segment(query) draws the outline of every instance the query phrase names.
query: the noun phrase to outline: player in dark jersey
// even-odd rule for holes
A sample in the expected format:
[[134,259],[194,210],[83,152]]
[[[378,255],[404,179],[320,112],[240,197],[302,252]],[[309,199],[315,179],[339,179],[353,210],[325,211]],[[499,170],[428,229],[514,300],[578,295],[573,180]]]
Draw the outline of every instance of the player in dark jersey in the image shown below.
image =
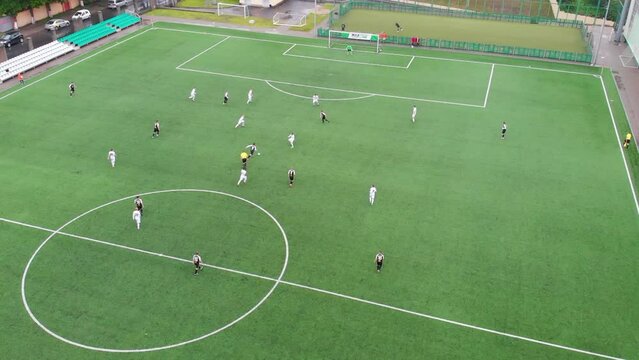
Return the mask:
[[143,212],[144,204],[140,196],[136,196],[135,201],[134,199],[134,204],[137,210],[140,211],[140,215],[143,215]]
[[202,260],[199,254],[200,253],[196,251],[196,252],[193,256],[192,261],[195,267],[194,274],[194,275],[198,275],[201,270],[203,269]]
[[396,22],[395,24],[397,32],[403,31],[403,29],[400,24]]
[[384,259],[384,255],[382,251],[381,250],[376,254],[375,258],[376,268],[377,272],[380,272],[382,268]]
[[224,94],[223,100],[223,104],[225,105],[227,104],[229,100],[229,95],[227,90]]
[[295,179],[296,173],[294,169],[292,168],[288,170],[289,186],[290,187],[292,187]]
[[507,130],[507,126],[505,122],[503,122],[501,128],[501,139],[505,139],[505,135]]
[[329,121],[327,118],[326,113],[322,110],[321,109],[320,115],[322,123],[326,122],[330,122]]
[[73,82],[71,82],[68,87],[69,89],[69,95],[72,96],[74,95],[75,91],[75,83]]
[[156,121],[154,124],[153,129],[152,138],[159,137],[160,133],[160,125],[159,121]]

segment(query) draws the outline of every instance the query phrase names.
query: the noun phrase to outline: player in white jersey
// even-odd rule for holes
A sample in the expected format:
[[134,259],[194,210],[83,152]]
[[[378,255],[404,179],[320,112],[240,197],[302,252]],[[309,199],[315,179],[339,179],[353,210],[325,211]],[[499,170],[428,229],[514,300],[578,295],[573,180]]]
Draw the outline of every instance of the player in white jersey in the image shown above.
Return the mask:
[[376,254],[375,258],[376,268],[377,272],[380,272],[382,268],[384,259],[384,255],[382,251],[381,250]]
[[507,130],[507,126],[505,122],[503,122],[501,128],[501,138],[502,140],[505,139],[506,132]]
[[294,148],[295,135],[294,133],[290,133],[288,136],[288,141],[290,145],[291,148]]
[[315,94],[312,97],[312,102],[313,106],[319,106],[319,95]]
[[416,118],[417,110],[417,108],[414,104],[412,111],[412,122],[414,123]]
[[243,182],[246,183],[248,178],[247,175],[247,170],[245,169],[241,169],[240,177],[237,183],[237,187],[238,186]]
[[69,95],[72,96],[76,93],[75,92],[76,86],[74,82],[71,82],[68,86],[69,91]]
[[238,120],[236,126],[235,124],[235,128],[242,127],[246,126],[245,125],[245,116],[242,114]]
[[189,98],[190,100],[195,101],[196,95],[196,88],[193,88],[191,91]]
[[[257,150],[256,144],[254,143],[248,145],[244,148],[248,148],[249,150],[249,158],[255,155],[255,153]],[[259,156],[259,153],[258,154]]]
[[372,206],[374,203],[377,190],[375,186],[376,185],[372,185],[370,189],[369,190],[369,202]]
[[113,149],[109,149],[111,150],[108,153],[107,158],[111,163],[112,167],[115,167],[116,157],[116,153]]
[[140,229],[141,221],[141,213],[137,208],[133,210],[132,217],[132,218],[136,224],[136,226],[138,230]]
[[192,261],[195,267],[194,275],[198,275],[199,273],[202,269],[203,268],[201,256],[200,257],[199,252],[196,251],[194,255],[193,256]]
[[252,103],[253,101],[253,89],[250,89],[247,95],[247,104]]

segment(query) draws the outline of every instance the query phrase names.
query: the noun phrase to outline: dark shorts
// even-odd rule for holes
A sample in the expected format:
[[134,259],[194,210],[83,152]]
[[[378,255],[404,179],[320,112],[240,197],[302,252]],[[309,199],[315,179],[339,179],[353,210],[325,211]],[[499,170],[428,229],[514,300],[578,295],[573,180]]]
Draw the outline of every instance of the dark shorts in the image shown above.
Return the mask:
[[155,133],[159,133],[160,131],[160,129],[158,128],[154,128],[153,131]]
[[194,262],[194,266],[197,268],[200,268],[201,267],[201,263],[199,262]]
[[503,134],[505,134],[507,130],[508,129],[502,129],[501,132]]

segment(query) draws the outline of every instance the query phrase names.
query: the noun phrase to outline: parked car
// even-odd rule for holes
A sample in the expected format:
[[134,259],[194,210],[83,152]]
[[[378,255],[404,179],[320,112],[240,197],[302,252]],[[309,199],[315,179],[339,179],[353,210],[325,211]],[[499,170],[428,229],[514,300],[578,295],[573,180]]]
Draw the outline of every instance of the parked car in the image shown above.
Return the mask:
[[57,30],[61,28],[66,27],[70,25],[70,23],[68,20],[58,19],[50,19],[45,25],[45,29],[50,31],[51,30]]
[[72,16],[72,20],[80,19],[82,20],[86,20],[91,18],[91,14],[89,10],[83,9],[78,11]]
[[108,0],[108,4],[107,7],[113,9],[114,9],[131,4],[133,0]]
[[7,32],[3,35],[0,38],[0,46],[6,47],[9,48],[13,45],[19,43],[23,43],[23,35],[18,31],[13,30]]

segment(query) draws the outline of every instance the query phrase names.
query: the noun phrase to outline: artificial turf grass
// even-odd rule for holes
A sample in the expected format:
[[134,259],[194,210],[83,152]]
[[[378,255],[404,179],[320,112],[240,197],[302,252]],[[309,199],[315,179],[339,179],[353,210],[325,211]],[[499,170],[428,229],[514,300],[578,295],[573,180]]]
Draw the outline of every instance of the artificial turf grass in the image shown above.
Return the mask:
[[[347,14],[334,21],[332,29],[337,30],[341,29],[341,24],[346,24],[346,31],[353,31],[375,33],[385,32],[390,35],[399,35],[409,37],[415,36],[425,39],[429,38],[442,40],[461,41],[519,47],[585,53],[586,47],[580,30],[576,28],[487,20],[458,18],[398,12],[389,12],[359,9],[351,9]],[[395,25],[397,21],[403,28],[403,32],[397,32]]]
[[[287,279],[486,326],[602,351],[631,354],[631,342],[621,351],[622,334],[610,341],[610,316],[615,327],[632,331],[632,316],[615,321],[634,290],[631,284],[604,280],[628,272],[633,248],[624,249],[636,227],[626,212],[627,183],[613,175],[621,171],[617,148],[609,146],[601,98],[586,77],[498,67],[487,113],[436,105],[420,105],[417,127],[408,127],[411,101],[374,98],[356,102],[323,102],[333,122],[320,128],[309,102],[272,91],[263,83],[165,71],[220,40],[210,36],[192,37],[157,30],[150,39],[144,35],[116,53],[99,55],[122,70],[135,58],[172,51],[165,62],[148,62],[124,73],[112,72],[108,78],[93,76],[96,65],[87,61],[69,70],[85,84],[80,103],[66,104],[65,79],[52,78],[38,85],[59,109],[49,137],[38,137],[41,121],[51,115],[32,110],[30,122],[8,121],[6,130],[17,143],[6,143],[4,159],[12,171],[4,174],[7,184],[16,178],[30,180],[11,187],[1,214],[20,212],[20,217],[59,224],[87,208],[84,202],[95,205],[112,200],[114,193],[134,194],[142,189],[172,186],[212,187],[235,191],[238,150],[258,136],[263,156],[250,163],[250,185],[238,190],[273,211],[291,234],[293,255]],[[257,317],[201,344],[165,353],[179,357],[210,353],[273,357],[335,357],[346,354],[356,357],[372,343],[387,343],[397,357],[447,356],[495,358],[532,357],[569,357],[567,353],[402,315],[301,291],[277,290],[283,297],[256,313]],[[230,132],[248,86],[255,87],[257,112],[249,116],[246,129]],[[45,342],[67,359],[87,354],[59,343],[38,332],[27,338]],[[164,133],[158,142],[142,142],[139,133],[150,136],[152,121],[148,116],[161,113]],[[103,141],[121,149],[117,172],[112,172],[103,156]],[[389,254],[383,276],[375,278],[372,258],[379,247]],[[17,114],[35,86],[13,96],[5,110]],[[610,191],[589,201],[578,194],[593,182]],[[96,111],[81,122],[68,116],[69,107],[85,106]],[[380,191],[375,208],[366,204],[366,191],[373,176]],[[498,142],[498,124],[506,113],[511,128],[507,142]],[[299,171],[295,189],[286,187],[285,170],[293,164]],[[129,84],[128,100],[112,90],[136,76],[144,81]],[[289,150],[284,137],[293,127],[300,138],[294,152]],[[236,48],[203,58],[200,65],[212,65],[216,56],[238,55]],[[603,206],[620,219],[608,218],[603,214],[591,224],[594,208]],[[197,83],[200,96],[195,104],[185,100],[192,83]],[[620,241],[602,243],[595,234],[603,229]],[[231,89],[232,107],[220,108],[222,92]],[[376,80],[376,67],[363,67],[369,71],[357,81]],[[122,218],[108,217],[112,225],[130,222],[128,210]],[[377,320],[389,325],[381,333],[371,329]],[[586,142],[572,144],[563,134],[570,134]],[[205,28],[178,26],[179,30],[218,31]],[[281,79],[288,65],[268,75]],[[19,143],[28,144],[29,154],[14,147]],[[584,99],[593,99],[593,107],[582,108]],[[151,86],[155,96],[139,98]],[[27,197],[33,206],[25,208],[18,205]],[[301,322],[305,330],[282,333],[281,329],[298,329]],[[83,200],[68,202],[69,192]],[[56,203],[57,213],[50,213],[50,203]],[[345,71],[332,62],[331,71]],[[602,269],[601,274],[578,270]],[[82,169],[82,178],[69,169]],[[586,121],[591,127],[574,127]],[[238,71],[213,67],[209,70]]]

